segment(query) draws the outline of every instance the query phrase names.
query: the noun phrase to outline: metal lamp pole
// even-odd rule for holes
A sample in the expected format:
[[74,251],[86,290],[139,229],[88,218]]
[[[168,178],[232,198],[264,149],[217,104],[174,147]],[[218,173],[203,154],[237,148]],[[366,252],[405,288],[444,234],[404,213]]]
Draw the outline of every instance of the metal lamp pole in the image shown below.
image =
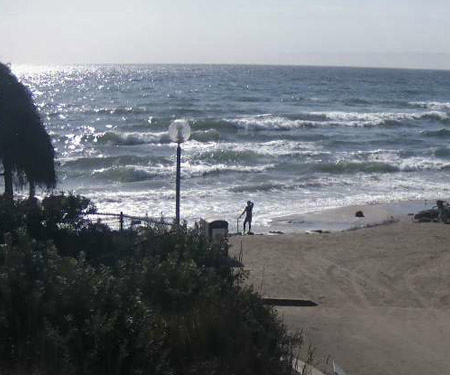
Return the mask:
[[181,171],[181,143],[189,139],[190,135],[190,128],[189,123],[185,120],[175,120],[169,127],[169,136],[172,141],[177,143],[177,150],[176,173],[176,203],[175,222],[176,226],[180,224],[180,193]]
[[180,191],[181,169],[181,149],[180,142],[178,142],[177,151],[176,175],[176,207],[175,224],[179,225],[180,223]]

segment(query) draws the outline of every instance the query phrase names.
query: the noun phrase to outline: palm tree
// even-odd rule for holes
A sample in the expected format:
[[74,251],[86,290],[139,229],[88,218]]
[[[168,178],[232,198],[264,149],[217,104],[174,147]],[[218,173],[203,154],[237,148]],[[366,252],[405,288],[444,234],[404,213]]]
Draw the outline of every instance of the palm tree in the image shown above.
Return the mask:
[[0,158],[2,162],[4,171],[5,195],[12,198],[13,194],[13,179],[15,175],[19,185],[23,186],[26,180],[30,185],[30,196],[34,196],[35,185],[51,188],[56,185],[56,178],[54,164],[54,150],[50,138],[43,125],[42,120],[33,101],[31,93],[12,73],[7,65],[0,63]]

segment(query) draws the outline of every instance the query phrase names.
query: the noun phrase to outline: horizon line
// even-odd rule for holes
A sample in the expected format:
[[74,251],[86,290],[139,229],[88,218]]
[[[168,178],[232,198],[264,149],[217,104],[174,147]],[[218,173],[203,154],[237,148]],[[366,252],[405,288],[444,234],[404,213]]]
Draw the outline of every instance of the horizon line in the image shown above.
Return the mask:
[[190,66],[249,66],[272,67],[294,67],[317,68],[337,68],[360,69],[398,70],[439,71],[450,71],[450,68],[414,67],[388,66],[353,65],[351,64],[331,65],[323,64],[303,64],[281,63],[229,63],[207,62],[98,62],[48,63],[29,63],[19,62],[15,63],[11,62],[5,62],[4,64],[12,66],[62,66],[87,66],[122,65],[127,66],[140,65],[145,66],[143,65]]

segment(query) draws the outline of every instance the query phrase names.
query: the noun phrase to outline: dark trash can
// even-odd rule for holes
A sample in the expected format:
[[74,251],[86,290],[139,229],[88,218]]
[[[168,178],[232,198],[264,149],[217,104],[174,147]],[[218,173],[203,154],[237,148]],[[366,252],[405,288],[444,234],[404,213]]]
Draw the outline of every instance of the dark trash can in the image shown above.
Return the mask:
[[228,222],[224,220],[218,220],[208,223],[208,236],[210,241],[215,242],[219,242],[227,238],[228,234]]

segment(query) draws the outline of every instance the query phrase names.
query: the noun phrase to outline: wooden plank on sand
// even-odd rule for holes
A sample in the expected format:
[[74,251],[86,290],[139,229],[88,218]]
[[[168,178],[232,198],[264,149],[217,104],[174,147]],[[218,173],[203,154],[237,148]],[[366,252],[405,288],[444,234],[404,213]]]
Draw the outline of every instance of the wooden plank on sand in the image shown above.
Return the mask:
[[295,306],[302,307],[314,307],[319,305],[315,302],[310,300],[299,299],[285,298],[276,298],[262,297],[262,299],[265,304],[277,306],[290,306],[297,307]]

